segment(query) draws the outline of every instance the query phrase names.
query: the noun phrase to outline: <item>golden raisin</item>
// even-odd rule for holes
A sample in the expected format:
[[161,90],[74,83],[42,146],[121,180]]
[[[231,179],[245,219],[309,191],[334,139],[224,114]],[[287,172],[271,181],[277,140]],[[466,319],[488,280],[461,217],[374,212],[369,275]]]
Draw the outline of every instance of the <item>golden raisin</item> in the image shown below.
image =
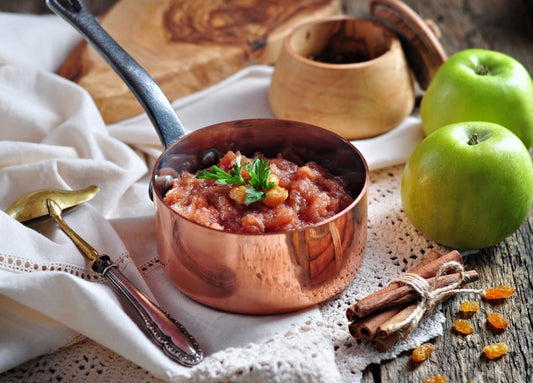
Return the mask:
[[438,374],[433,376],[432,376],[424,380],[423,383],[447,383],[447,380],[445,376]]
[[269,175],[268,180],[268,182],[274,183],[275,185],[279,185],[279,179],[277,175],[271,172]]
[[484,347],[484,353],[487,358],[491,360],[498,358],[508,353],[508,348],[506,344],[504,343],[494,343]]
[[472,324],[469,320],[463,319],[456,319],[454,323],[454,327],[457,332],[466,335],[471,334],[474,332],[474,328]]
[[501,331],[505,330],[508,326],[509,324],[509,320],[503,315],[499,313],[491,313],[487,315],[487,320],[489,324],[492,329],[497,331]]
[[229,197],[233,200],[239,204],[243,205],[245,204],[246,194],[247,187],[244,185],[240,185],[233,187],[229,192]]
[[412,360],[415,362],[420,362],[424,361],[430,357],[434,350],[434,345],[430,343],[424,343],[415,348],[412,354]]
[[467,316],[471,316],[471,315],[479,310],[479,303],[476,301],[466,300],[461,303],[460,308],[461,312],[465,315]]
[[497,300],[507,298],[513,295],[515,291],[515,288],[510,286],[502,285],[504,286],[499,286],[491,288],[485,290],[485,294],[484,298],[487,300]]
[[263,201],[264,204],[271,208],[273,208],[283,203],[288,197],[288,190],[282,187],[278,186],[274,186],[266,191],[266,197]]

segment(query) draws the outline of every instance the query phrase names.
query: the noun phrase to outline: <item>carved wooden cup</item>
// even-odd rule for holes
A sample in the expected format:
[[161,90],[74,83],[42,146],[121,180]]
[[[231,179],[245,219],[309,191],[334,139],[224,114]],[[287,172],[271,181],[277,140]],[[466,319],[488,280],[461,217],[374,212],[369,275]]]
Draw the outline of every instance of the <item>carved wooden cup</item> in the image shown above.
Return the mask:
[[379,23],[369,20],[346,17],[337,17],[303,25],[295,29],[287,38],[276,64],[269,91],[269,101],[274,114],[279,118],[295,120],[317,125],[334,132],[348,139],[358,139],[372,137],[388,131],[396,126],[408,116],[413,109],[415,97],[412,77],[400,41],[394,33]]

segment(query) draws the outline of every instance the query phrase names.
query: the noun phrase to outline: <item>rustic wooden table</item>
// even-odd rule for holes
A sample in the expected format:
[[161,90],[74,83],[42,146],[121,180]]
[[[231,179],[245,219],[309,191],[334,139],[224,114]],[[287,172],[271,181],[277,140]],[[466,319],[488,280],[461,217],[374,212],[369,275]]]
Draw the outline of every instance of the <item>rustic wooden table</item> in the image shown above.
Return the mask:
[[[486,329],[484,320],[478,319],[475,333],[466,337],[459,336],[452,331],[453,322],[457,315],[460,303],[465,297],[457,296],[444,303],[442,308],[447,318],[443,335],[434,340],[435,351],[429,360],[416,367],[410,360],[410,354],[406,353],[393,360],[367,368],[362,382],[421,382],[429,376],[440,373],[446,376],[449,382],[533,382],[533,307],[530,300],[533,296],[533,209],[527,220],[516,233],[498,245],[484,250],[479,255],[468,257],[465,261],[467,267],[479,271],[481,281],[491,281],[492,285],[506,284],[516,287],[517,293],[499,309],[510,317],[511,326],[504,333],[497,335]],[[441,42],[449,55],[465,48],[484,48],[496,50],[509,54],[523,63],[529,72],[533,74],[533,2],[529,0],[469,0],[404,0],[424,18],[433,20],[442,32]],[[509,354],[497,361],[487,361],[482,355],[483,345],[501,341],[506,342],[510,350]],[[352,2],[347,3],[347,12],[358,14],[366,12],[367,2]]]
[[[511,325],[504,333],[498,334],[488,331],[482,318],[485,308],[479,313],[475,333],[465,337],[459,336],[452,331],[453,322],[457,315],[460,302],[465,298],[455,297],[444,303],[442,308],[447,318],[444,334],[434,340],[435,352],[428,361],[416,366],[410,360],[410,354],[406,353],[393,360],[377,365],[372,365],[365,371],[363,382],[421,382],[427,377],[437,373],[447,376],[449,382],[533,382],[533,307],[529,301],[533,294],[533,209],[527,220],[516,233],[498,245],[481,251],[479,255],[471,256],[465,260],[467,267],[478,271],[482,281],[490,281],[492,285],[506,284],[516,287],[517,293],[500,308],[510,317]],[[494,49],[509,54],[523,63],[529,72],[533,74],[533,0],[430,0],[404,0],[424,18],[433,20],[442,32],[441,42],[449,54],[471,47]],[[6,0],[0,6],[0,11],[10,11],[43,12],[42,2]],[[487,361],[482,355],[483,346],[490,343],[504,341],[510,348],[509,354],[496,361]],[[368,14],[368,1],[344,0],[346,12],[363,16]],[[112,0],[87,1],[94,11],[105,10]]]

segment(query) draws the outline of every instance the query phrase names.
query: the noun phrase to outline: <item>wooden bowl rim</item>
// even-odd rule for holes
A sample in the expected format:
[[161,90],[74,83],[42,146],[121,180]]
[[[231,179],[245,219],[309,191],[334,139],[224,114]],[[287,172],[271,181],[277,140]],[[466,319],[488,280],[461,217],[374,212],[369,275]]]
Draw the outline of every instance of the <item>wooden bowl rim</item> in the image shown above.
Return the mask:
[[[358,17],[346,16],[335,16],[316,21],[312,21],[301,25],[297,27],[286,37],[283,45],[284,49],[292,58],[314,67],[332,70],[338,69],[339,70],[354,69],[366,67],[373,65],[378,61],[387,59],[389,55],[395,54],[398,49],[402,51],[401,42],[395,33],[384,25],[377,21],[371,19]],[[297,53],[292,46],[291,41],[296,34],[302,30],[310,26],[334,22],[338,22],[343,21],[366,22],[382,30],[390,42],[388,49],[378,56],[371,59],[360,62],[350,63],[330,63],[322,62],[307,58]]]

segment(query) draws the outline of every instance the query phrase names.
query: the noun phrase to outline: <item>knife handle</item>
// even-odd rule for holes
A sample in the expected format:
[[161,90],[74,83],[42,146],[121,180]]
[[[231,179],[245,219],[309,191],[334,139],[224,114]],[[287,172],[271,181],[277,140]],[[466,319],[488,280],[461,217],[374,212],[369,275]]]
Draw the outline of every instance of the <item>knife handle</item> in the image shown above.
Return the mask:
[[102,255],[94,261],[92,268],[95,271],[105,276],[111,283],[115,289],[125,297],[138,314],[144,325],[146,330],[153,340],[165,353],[169,357],[184,366],[192,366],[198,364],[203,358],[203,353],[197,342],[184,326],[162,310],[143,293],[130,282],[113,264],[108,255]]

